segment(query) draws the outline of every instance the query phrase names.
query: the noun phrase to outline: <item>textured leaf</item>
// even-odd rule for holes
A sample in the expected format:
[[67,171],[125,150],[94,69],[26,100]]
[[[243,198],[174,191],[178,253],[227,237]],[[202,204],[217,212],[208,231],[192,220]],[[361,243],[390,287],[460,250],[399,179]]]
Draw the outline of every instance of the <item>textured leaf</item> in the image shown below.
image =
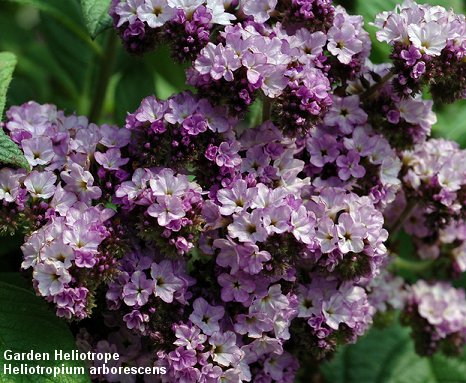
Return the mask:
[[[3,129],[0,129],[0,163],[23,167],[29,169],[28,162],[19,148],[4,132]],[[12,54],[8,52],[2,52],[0,55],[0,120],[3,113],[6,100],[6,94],[11,81],[13,72],[16,65],[16,57]]]
[[7,363],[18,367],[22,362],[4,360],[4,350],[10,350],[17,352],[27,352],[31,350],[38,352],[48,352],[51,360],[38,362],[30,361],[24,361],[30,366],[38,365],[48,367],[65,365],[65,367],[84,367],[83,362],[65,361],[54,361],[54,350],[62,350],[66,353],[76,349],[74,339],[65,322],[56,317],[41,298],[35,296],[33,292],[23,287],[24,283],[19,274],[0,273],[0,361],[0,381],[15,383],[45,382],[60,383],[90,383],[90,379],[85,369],[86,375],[59,375],[55,377],[51,375],[5,375],[3,365]]
[[111,18],[108,13],[110,5],[110,0],[80,0],[81,5],[85,22],[88,30],[90,34],[93,39],[100,33],[111,26],[112,22]]
[[322,372],[327,382],[336,383],[466,383],[466,359],[451,358],[441,355],[436,355],[430,358],[418,356],[414,350],[414,346],[409,334],[409,329],[402,327],[397,323],[383,330],[375,329],[370,330],[368,334],[362,338],[354,345],[343,347],[331,362],[324,364]]
[[1,121],[6,100],[6,95],[9,85],[11,81],[13,72],[17,62],[15,55],[9,52],[1,52],[0,55],[0,119]]

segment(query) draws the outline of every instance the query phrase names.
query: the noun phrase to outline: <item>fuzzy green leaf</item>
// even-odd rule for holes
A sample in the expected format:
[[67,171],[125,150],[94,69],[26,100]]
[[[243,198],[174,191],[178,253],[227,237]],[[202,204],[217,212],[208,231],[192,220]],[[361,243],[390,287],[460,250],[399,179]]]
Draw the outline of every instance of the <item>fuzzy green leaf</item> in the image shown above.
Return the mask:
[[112,25],[112,20],[108,13],[110,5],[110,0],[80,0],[81,5],[86,26],[92,38],[95,39],[97,35]]
[[324,364],[321,370],[327,382],[338,383],[466,383],[466,367],[465,358],[451,358],[441,355],[436,355],[430,358],[418,356],[415,352],[409,329],[402,327],[397,323],[385,329],[372,329],[354,345],[342,347],[331,362]]
[[[17,145],[4,133],[3,129],[0,129],[0,163],[22,167],[29,169],[29,164],[21,151]],[[13,72],[17,62],[16,58],[12,53],[6,52],[1,52],[0,55],[0,120],[5,106],[8,87],[11,81]]]
[[[45,302],[31,291],[24,287],[24,283],[18,273],[0,273],[0,282],[0,382],[29,383],[43,382],[56,383],[90,383],[90,379],[85,368],[84,375],[59,375],[55,377],[51,375],[13,375],[5,374],[4,364],[12,364],[12,367],[18,367],[23,363],[29,366],[60,367],[85,367],[82,362],[70,361],[54,361],[54,350],[61,350],[68,353],[76,349],[74,339],[64,320],[60,320],[47,306]],[[11,350],[15,352],[27,352],[31,350],[43,353],[49,353],[51,359],[47,361],[4,361],[4,350]]]
[[9,85],[11,81],[13,72],[17,62],[15,55],[9,52],[0,52],[0,120],[1,120],[6,101],[6,96]]

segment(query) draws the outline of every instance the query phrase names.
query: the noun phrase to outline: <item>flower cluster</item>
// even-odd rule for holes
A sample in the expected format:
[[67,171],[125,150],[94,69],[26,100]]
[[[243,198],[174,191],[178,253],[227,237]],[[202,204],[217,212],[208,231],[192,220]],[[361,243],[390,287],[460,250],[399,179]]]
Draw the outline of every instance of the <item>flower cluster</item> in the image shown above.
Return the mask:
[[[4,129],[23,151],[32,170],[0,169],[0,231],[8,234],[22,229],[25,234],[23,269],[31,268],[34,289],[56,307],[58,315],[74,321],[89,317],[92,310],[108,332],[96,332],[84,322],[78,337],[82,349],[120,352],[124,365],[155,364],[167,368],[166,383],[293,382],[300,364],[328,358],[340,345],[354,342],[370,327],[376,314],[404,308],[404,321],[412,326],[420,349],[429,354],[450,344],[463,345],[465,332],[464,293],[443,283],[429,284],[421,280],[411,287],[388,271],[394,256],[392,239],[402,227],[411,236],[421,258],[448,265],[455,276],[466,270],[465,213],[466,183],[465,152],[449,141],[427,138],[434,123],[433,102],[414,95],[427,82],[435,94],[463,70],[463,59],[451,60],[450,73],[445,69],[447,52],[462,52],[465,20],[439,7],[418,6],[410,1],[377,19],[380,39],[394,43],[393,64],[374,65],[369,61],[370,41],[360,16],[353,16],[327,0],[113,0],[110,13],[128,49],[140,53],[159,42],[170,41],[178,60],[188,60],[187,79],[197,93],[186,91],[161,101],[154,96],[144,98],[136,111],[128,114],[124,128],[90,123],[85,117],[67,116],[53,106],[30,103],[9,109]],[[262,102],[263,120],[246,127],[246,114],[251,104]],[[121,376],[95,376],[102,381],[120,381]],[[445,33],[444,43],[436,40]]]
[[[18,107],[12,107],[7,113],[8,120],[5,125],[12,139],[20,145],[31,168],[27,175],[24,171],[5,168],[1,170],[2,227],[21,226],[26,231],[27,239],[22,248],[24,256],[23,269],[33,268],[33,283],[39,294],[56,304],[58,316],[81,319],[87,316],[93,307],[94,293],[98,286],[112,276],[112,271],[119,253],[123,232],[122,226],[112,218],[116,212],[105,206],[106,197],[113,194],[113,182],[128,178],[123,166],[130,160],[122,157],[121,148],[129,143],[129,133],[112,126],[89,124],[86,117],[66,116],[54,106],[30,102]],[[13,219],[17,220],[16,225],[10,225]],[[18,211],[17,218],[11,215]]]
[[415,144],[421,144],[430,136],[431,128],[437,121],[436,115],[432,110],[433,104],[432,100],[424,100],[420,96],[410,97],[402,97],[396,92],[393,82],[389,81],[392,76],[392,68],[384,64],[376,65],[370,64],[364,71],[361,78],[348,84],[347,93],[352,94],[359,94],[362,102],[362,106],[368,115],[368,121],[374,129],[383,134],[393,147],[399,150],[411,149]]
[[228,25],[236,18],[233,11],[238,6],[238,0],[192,0],[188,1],[178,0],[112,0],[110,11],[113,21],[128,50],[139,54],[151,49],[161,40],[168,40],[173,45],[174,57],[181,61],[194,59],[199,52],[207,43],[211,36],[211,30],[215,27]]
[[370,125],[366,124],[367,115],[359,105],[359,98],[356,94],[344,98],[334,97],[334,104],[325,117],[324,124],[320,124],[305,138],[305,151],[303,156],[308,164],[305,171],[313,180],[313,184],[318,187],[340,187],[354,192],[362,196],[369,196],[377,208],[383,211],[387,204],[393,201],[401,186],[398,174],[401,168],[401,162],[398,158],[397,153],[383,136],[375,133]]
[[202,222],[200,215],[203,203],[202,190],[195,182],[189,182],[185,175],[175,175],[172,169],[166,168],[156,170],[137,168],[134,173],[131,180],[123,182],[120,187],[116,190],[115,194],[125,211],[124,215],[127,222],[133,222],[139,229],[137,235],[147,240],[153,240],[167,252],[170,252],[170,247],[180,254],[188,253],[193,247],[193,240]]
[[404,195],[400,194],[399,198],[412,213],[405,225],[406,231],[418,238],[422,238],[426,241],[434,241],[438,238],[439,230],[446,227],[451,221],[465,218],[463,209],[466,201],[466,165],[464,161],[466,152],[460,149],[457,144],[441,139],[432,139],[410,151],[402,153],[403,169],[401,176],[404,184]]
[[456,289],[447,283],[443,282],[438,282],[434,284],[429,284],[421,280],[414,285],[409,295],[407,306],[404,313],[404,321],[409,322],[413,329],[413,334],[417,352],[423,355],[432,355],[438,348],[448,354],[457,354],[461,353],[462,348],[466,341],[466,299],[464,289]]
[[466,64],[464,60],[466,44],[466,21],[464,15],[457,15],[440,6],[420,5],[411,0],[405,0],[402,4],[397,6],[395,11],[385,12],[378,15],[374,24],[378,28],[377,37],[379,41],[386,42],[393,46],[392,56],[395,76],[394,87],[402,97],[419,93],[424,85],[428,85],[433,97],[444,102],[452,102],[466,97]]

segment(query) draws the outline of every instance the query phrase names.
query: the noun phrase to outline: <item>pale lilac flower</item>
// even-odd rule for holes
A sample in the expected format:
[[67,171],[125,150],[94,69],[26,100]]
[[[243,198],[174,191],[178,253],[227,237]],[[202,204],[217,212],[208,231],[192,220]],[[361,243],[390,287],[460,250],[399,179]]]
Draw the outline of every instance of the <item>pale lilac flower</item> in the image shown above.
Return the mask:
[[123,298],[125,303],[129,306],[143,306],[148,302],[149,298],[153,291],[154,287],[154,281],[146,278],[145,274],[141,271],[137,271],[132,274],[131,279],[123,288]]
[[224,317],[225,311],[222,306],[212,306],[208,304],[206,300],[202,298],[199,298],[194,301],[193,306],[194,311],[189,318],[193,324],[197,326],[207,335],[211,335],[216,332],[220,329],[218,321]]
[[142,313],[138,310],[133,310],[132,312],[127,314],[123,316],[123,320],[128,328],[129,329],[136,329],[142,332],[144,332],[146,328],[145,322],[146,324],[149,320],[149,315],[144,313]]
[[364,228],[361,224],[354,221],[350,214],[344,213],[340,215],[338,221],[337,230],[339,239],[338,244],[340,250],[345,254],[349,252],[353,252],[358,253],[362,251],[364,247],[364,243],[363,240],[367,231]]
[[168,357],[170,361],[171,366],[176,370],[184,370],[197,364],[196,351],[190,349],[186,349],[183,347],[178,347],[173,351],[168,354]]
[[326,217],[319,222],[318,229],[316,234],[316,238],[317,238],[320,244],[321,251],[324,253],[328,253],[332,251],[337,247],[338,241],[338,234],[337,229],[335,225],[331,219]]
[[189,188],[189,184],[186,176],[182,175],[175,176],[174,172],[170,169],[163,169],[151,179],[149,183],[152,191],[153,195],[157,197],[162,196],[175,196],[180,197],[184,195]]
[[339,168],[338,175],[344,182],[352,177],[357,178],[361,178],[365,175],[366,171],[364,167],[359,164],[360,158],[359,154],[355,151],[350,151],[345,155],[341,155],[338,157],[336,162]]
[[144,4],[144,0],[126,0],[128,1],[119,2],[115,9],[115,13],[119,16],[119,20],[117,24],[117,28],[121,26],[126,22],[133,24],[137,19],[137,8]]
[[63,239],[64,243],[70,245],[74,250],[78,250],[82,252],[93,253],[97,253],[98,247],[102,241],[101,235],[97,231],[89,230],[88,226],[82,222],[78,222],[73,225],[63,232]]
[[65,216],[68,210],[75,204],[78,199],[75,194],[66,190],[62,188],[61,183],[56,187],[54,195],[49,205],[61,216]]
[[407,29],[409,37],[414,46],[420,50],[423,53],[433,56],[438,56],[445,47],[446,46],[448,34],[446,29],[436,21],[431,21],[421,25],[415,24],[409,25]]
[[172,19],[175,13],[174,9],[168,5],[166,0],[145,0],[144,3],[137,8],[137,12],[138,18],[142,21],[147,23],[150,28],[157,28],[162,26],[168,21]]
[[173,8],[176,9],[180,9],[184,10],[187,15],[192,15],[192,14],[198,7],[204,3],[204,0],[168,0],[168,5]]
[[209,338],[209,343],[213,346],[211,351],[213,360],[219,364],[227,367],[231,365],[237,365],[242,358],[244,353],[236,344],[236,335],[233,331],[228,331],[224,333],[216,332]]
[[117,126],[112,126],[105,124],[100,127],[100,132],[101,136],[100,143],[104,145],[109,148],[114,148],[112,147],[120,148],[125,147],[130,141],[131,133],[128,129],[120,128]]
[[253,188],[248,188],[246,181],[242,180],[239,180],[232,183],[228,189],[222,189],[217,192],[217,199],[222,205],[219,209],[220,213],[227,216],[235,213],[239,213],[250,206],[251,202],[255,197],[257,193],[257,189]]
[[248,334],[248,337],[253,338],[261,338],[264,332],[268,332],[273,330],[273,320],[264,313],[256,312],[257,313],[245,314],[241,314],[236,317],[236,322],[234,328],[236,332],[242,335]]
[[56,188],[55,183],[57,179],[56,175],[52,172],[47,171],[39,172],[35,170],[28,174],[28,175],[24,181],[24,185],[29,193],[36,198],[40,198],[47,199],[53,196]]
[[363,47],[362,41],[356,38],[355,35],[356,31],[354,26],[349,23],[345,23],[340,27],[332,26],[328,33],[328,41],[327,48],[329,52],[336,56],[341,63],[345,64],[349,64],[353,56],[362,51]]
[[63,291],[66,285],[71,281],[71,277],[67,270],[62,264],[56,263],[50,260],[45,260],[44,262],[38,263],[34,269],[33,273],[33,277],[38,283],[38,289],[40,293],[44,296],[55,295]]
[[291,209],[287,206],[279,206],[275,207],[269,208],[264,211],[263,223],[268,235],[272,235],[274,233],[281,234],[289,230],[290,226],[291,213]]
[[101,189],[97,186],[93,186],[94,178],[92,174],[77,163],[71,163],[70,170],[61,172],[61,176],[62,180],[66,182],[65,190],[71,191],[76,193],[81,201],[88,202],[93,199],[98,199],[102,194]]
[[170,304],[173,300],[173,296],[175,292],[179,290],[183,287],[183,283],[181,279],[174,275],[172,261],[164,260],[158,264],[154,262],[151,267],[151,276],[154,282],[154,294],[165,302]]
[[270,18],[270,14],[275,8],[277,4],[278,0],[244,0],[240,2],[243,11],[246,15],[253,16],[255,21],[258,23],[263,23]]
[[291,220],[292,232],[296,239],[306,244],[311,244],[313,240],[315,233],[314,227],[315,217],[309,216],[307,211],[304,206],[300,206],[297,211],[293,211],[291,214]]
[[74,258],[74,252],[72,248],[68,245],[64,244],[61,240],[56,240],[49,245],[44,247],[43,252],[43,258],[48,259],[52,261],[56,264],[60,264],[66,269],[70,268],[72,264],[71,262]]
[[110,148],[106,153],[96,152],[94,155],[95,159],[98,164],[102,165],[104,169],[118,171],[123,165],[128,164],[129,158],[121,158],[121,152],[119,148]]
[[207,0],[207,8],[211,11],[212,15],[212,23],[222,25],[230,25],[232,20],[236,20],[236,16],[232,14],[225,11],[225,4],[224,0]]
[[333,104],[325,116],[324,120],[325,124],[339,127],[343,134],[347,134],[351,133],[355,125],[363,125],[367,120],[367,115],[359,105],[360,101],[357,95],[342,98],[335,96],[333,98]]
[[267,237],[267,231],[266,231],[262,221],[262,215],[260,211],[254,210],[251,214],[244,212],[234,218],[234,221],[228,227],[228,231],[229,235],[233,238],[238,238],[239,241],[244,242],[264,242]]
[[226,302],[234,301],[242,303],[248,301],[250,292],[251,294],[255,289],[255,283],[247,276],[240,273],[233,275],[223,273],[217,278],[218,282],[222,287],[221,296],[223,301]]
[[39,165],[46,165],[51,162],[55,155],[53,149],[53,145],[51,139],[47,137],[32,137],[34,138],[25,139],[21,141],[21,145],[25,156],[32,168],[33,167]]
[[261,293],[253,303],[250,309],[250,313],[257,312],[264,313],[268,315],[273,318],[279,311],[284,310],[288,308],[290,303],[287,297],[284,295],[282,293],[280,284],[274,284],[269,288],[267,292]]
[[25,176],[24,172],[20,171],[15,171],[9,168],[4,168],[0,169],[0,201],[2,200],[9,203],[15,201],[19,193],[20,184],[19,180]]
[[171,222],[179,219],[185,216],[185,211],[183,208],[183,204],[182,200],[178,197],[157,197],[157,202],[148,207],[147,213],[151,216],[157,218],[158,224],[162,226],[167,226]]

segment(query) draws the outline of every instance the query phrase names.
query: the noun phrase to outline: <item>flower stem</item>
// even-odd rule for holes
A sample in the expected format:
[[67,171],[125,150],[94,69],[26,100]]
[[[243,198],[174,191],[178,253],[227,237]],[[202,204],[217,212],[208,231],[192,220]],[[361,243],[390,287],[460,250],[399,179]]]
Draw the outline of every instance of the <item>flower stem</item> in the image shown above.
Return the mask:
[[96,88],[95,86],[94,94],[90,108],[89,119],[92,122],[96,122],[100,119],[105,97],[110,79],[113,72],[113,68],[116,55],[117,39],[115,33],[111,33],[108,35],[104,53],[100,59],[100,63],[99,67]]
[[382,88],[393,76],[394,75],[392,71],[389,71],[385,76],[381,78],[381,80],[376,83],[369,88],[360,95],[361,100],[365,100],[367,99]]
[[388,230],[390,237],[395,238],[400,230],[401,230],[403,226],[407,219],[409,219],[417,205],[417,201],[411,199],[410,201],[409,199],[406,207],[402,213],[398,218]]
[[270,120],[271,116],[271,106],[272,106],[270,98],[264,95],[263,97],[262,108],[262,122],[266,122],[266,121]]
[[391,266],[394,270],[401,270],[410,271],[418,274],[424,272],[430,268],[433,264],[435,260],[410,260],[397,256],[392,263]]

